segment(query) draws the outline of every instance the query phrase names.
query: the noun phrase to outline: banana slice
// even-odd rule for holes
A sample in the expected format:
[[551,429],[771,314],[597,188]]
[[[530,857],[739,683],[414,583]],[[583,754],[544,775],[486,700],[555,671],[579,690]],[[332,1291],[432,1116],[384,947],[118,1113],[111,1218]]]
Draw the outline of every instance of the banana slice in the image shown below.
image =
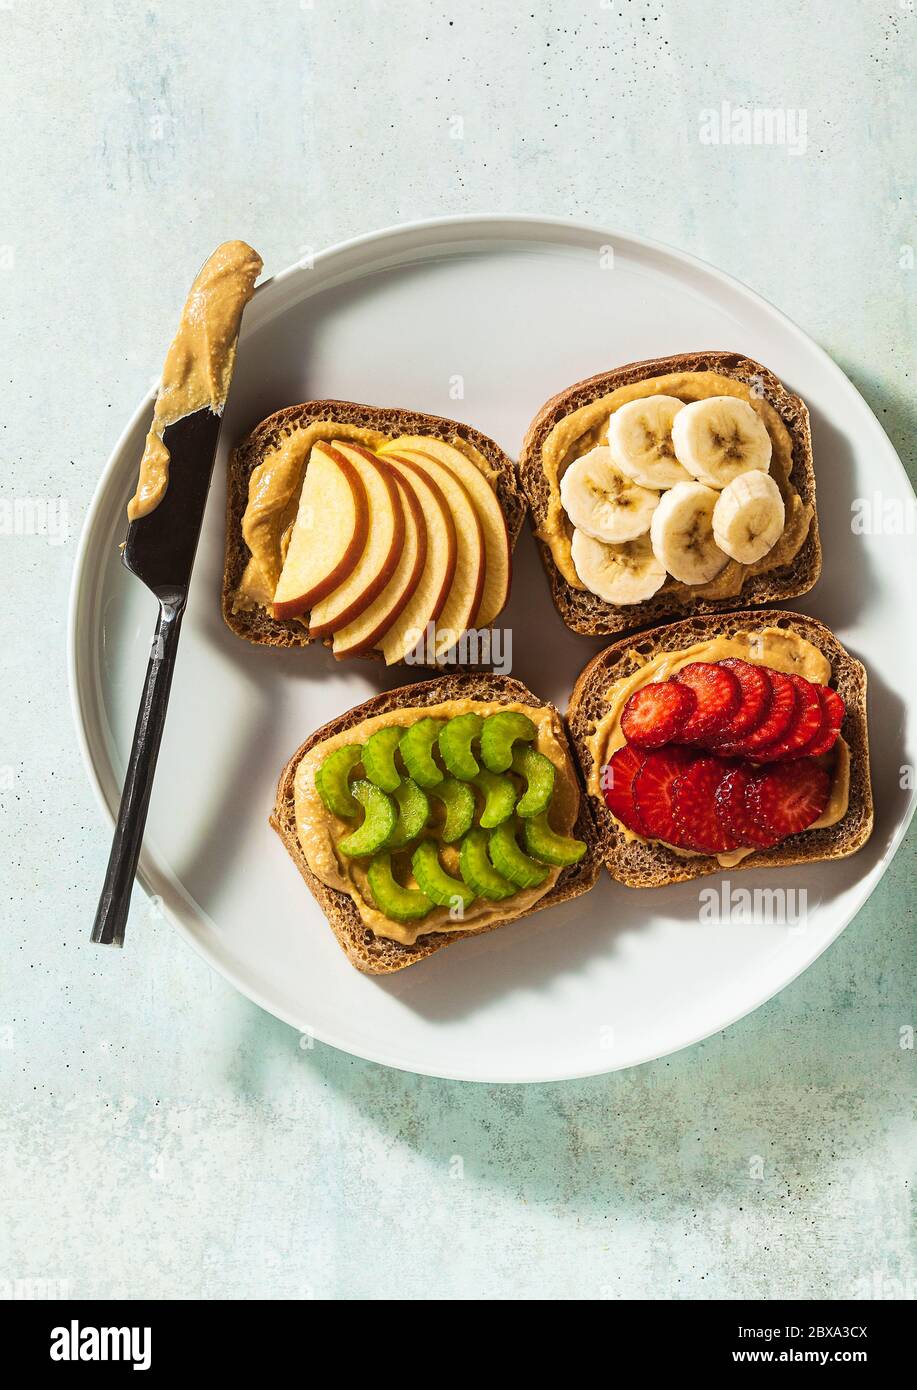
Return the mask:
[[660,394],[629,402],[610,415],[608,429],[608,443],[615,464],[628,477],[643,487],[658,489],[668,488],[681,481],[689,481],[691,476],[675,457],[672,441],[672,426],[677,413],[684,408],[684,403],[675,397]]
[[560,488],[562,504],[574,527],[597,540],[609,543],[625,542],[646,533],[659,499],[659,493],[638,486],[615,466],[609,447],[596,447],[569,466],[561,479]]
[[672,427],[672,442],[677,460],[699,481],[711,487],[723,488],[741,474],[753,470],[768,471],[772,452],[771,440],[761,419],[748,402],[728,395],[703,399],[687,405],[676,415]]
[[653,515],[650,533],[652,549],[658,562],[675,578],[687,584],[703,584],[715,577],[728,562],[728,556],[719,549],[713,534],[713,513],[719,497],[718,492],[698,482],[683,482],[664,493]]
[[752,564],[768,552],[783,532],[785,520],[785,505],[778,486],[769,474],[759,471],[750,471],[737,477],[722,490],[713,511],[712,521],[715,543],[729,556],[744,564]]
[[666,579],[666,569],[656,556],[647,534],[626,542],[608,545],[575,528],[572,539],[571,552],[577,574],[589,590],[607,602],[623,606],[642,602],[656,593]]

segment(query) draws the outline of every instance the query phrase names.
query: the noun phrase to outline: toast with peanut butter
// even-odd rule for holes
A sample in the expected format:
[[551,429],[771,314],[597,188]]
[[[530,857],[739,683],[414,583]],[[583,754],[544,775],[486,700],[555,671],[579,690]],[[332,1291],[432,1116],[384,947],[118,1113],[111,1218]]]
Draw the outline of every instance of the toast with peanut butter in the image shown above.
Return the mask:
[[271,821],[352,964],[367,974],[387,974],[418,962],[441,948],[587,892],[600,872],[595,825],[559,713],[514,679],[493,675],[450,675],[377,695],[317,730],[296,752],[281,773]]
[[230,455],[222,611],[229,628],[250,642],[277,647],[304,647],[321,640],[339,658],[359,656],[423,666],[439,666],[457,644],[462,665],[487,664],[487,635],[508,598],[513,551],[526,509],[512,462],[494,441],[472,427],[423,413],[320,399],[278,411],[257,425]]
[[612,877],[630,887],[659,887],[727,869],[787,866],[846,857],[867,843],[873,824],[866,711],[866,672],[823,623],[807,615],[772,609],[695,617],[619,640],[590,660],[574,686],[566,719],[598,829],[600,856]]
[[809,416],[806,405],[761,364],[736,352],[704,351],[632,363],[575,384],[545,403],[527,431],[519,460],[519,477],[530,507],[533,528],[558,612],[568,628],[590,636],[622,634],[671,619],[787,600],[808,591],[820,577],[821,561]]

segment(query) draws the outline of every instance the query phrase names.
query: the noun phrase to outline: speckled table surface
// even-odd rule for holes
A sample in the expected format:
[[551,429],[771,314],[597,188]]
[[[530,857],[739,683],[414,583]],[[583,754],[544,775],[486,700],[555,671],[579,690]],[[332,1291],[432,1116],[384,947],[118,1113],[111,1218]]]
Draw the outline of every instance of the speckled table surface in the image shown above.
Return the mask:
[[[0,457],[4,500],[65,498],[68,529],[0,537],[3,725],[0,734],[2,884],[0,1295],[501,1298],[913,1297],[916,1276],[910,1214],[914,1127],[914,835],[906,842],[872,899],[835,945],[780,996],[720,1036],[663,1061],[584,1083],[481,1088],[400,1074],[300,1040],[213,975],[136,896],[130,948],[117,958],[89,946],[88,931],[110,844],[77,752],[68,705],[64,655],[67,596],[79,527],[106,455],[158,366],[191,270],[226,235],[247,237],[276,271],[314,247],[399,221],[453,211],[551,212],[655,237],[710,259],[786,309],[852,376],[913,472],[913,126],[905,117],[917,36],[912,1],[642,4],[620,0],[493,5],[275,0],[189,6],[182,0],[0,0],[5,76],[0,224]],[[711,142],[702,129],[726,103],[783,111],[786,140],[763,148]]]

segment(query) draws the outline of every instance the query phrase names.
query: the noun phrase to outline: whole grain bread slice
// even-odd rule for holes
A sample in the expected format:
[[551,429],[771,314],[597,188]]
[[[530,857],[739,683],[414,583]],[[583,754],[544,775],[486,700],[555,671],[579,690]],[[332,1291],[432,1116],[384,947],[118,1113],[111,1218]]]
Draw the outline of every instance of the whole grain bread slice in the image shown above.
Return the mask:
[[815,485],[809,417],[806,405],[798,396],[790,393],[769,369],[742,354],[722,351],[702,351],[634,362],[576,383],[549,400],[536,415],[525,436],[518,464],[519,478],[529,504],[533,528],[558,612],[568,628],[592,636],[621,634],[692,613],[718,613],[734,608],[738,602],[745,606],[784,601],[807,592],[816,582],[821,572],[821,550],[817,518],[814,514],[805,540],[790,564],[745,578],[741,594],[718,599],[693,596],[681,586],[666,585],[645,602],[625,607],[612,605],[588,591],[574,588],[559,570],[548,544],[537,535],[547,516],[550,488],[542,466],[541,447],[554,427],[568,415],[625,385],[670,373],[712,371],[746,383],[771,404],[784,423],[792,441],[792,465],[789,480],[803,502],[815,506]]
[[[845,857],[859,850],[870,837],[873,821],[866,709],[867,675],[862,663],[851,657],[825,624],[810,616],[778,609],[741,611],[719,616],[698,616],[620,640],[599,653],[582,671],[571,694],[566,720],[586,783],[595,765],[587,742],[607,709],[604,696],[614,682],[633,673],[645,661],[662,652],[680,650],[707,639],[773,627],[793,632],[819,649],[832,664],[831,684],[846,702],[846,715],[840,732],[850,748],[850,793],[847,814],[834,826],[809,830],[792,836],[773,849],[755,852],[741,861],[737,868],[780,867]],[[631,887],[659,887],[722,871],[715,856],[683,857],[658,842],[630,841],[599,798],[588,795],[598,828],[600,856],[612,877]]]
[[[226,623],[237,635],[253,643],[276,647],[306,647],[320,639],[310,637],[306,625],[294,619],[277,620],[261,608],[234,610],[233,599],[250,555],[242,533],[242,519],[247,505],[251,473],[283,437],[321,421],[360,426],[394,438],[403,434],[424,434],[450,443],[457,438],[473,446],[495,471],[494,489],[504,517],[511,547],[515,545],[525,516],[526,502],[519,487],[513,462],[492,439],[470,426],[417,411],[380,407],[332,399],[314,400],[280,410],[261,421],[229,455],[225,554],[221,609]],[[380,660],[380,652],[366,654]]]
[[[310,871],[296,832],[294,800],[294,777],[301,758],[315,745],[372,717],[392,710],[422,708],[455,698],[550,707],[518,680],[489,673],[450,675],[378,694],[315,731],[292,756],[280,776],[274,809],[269,819],[326,916],[338,940],[353,965],[367,974],[385,974],[395,972],[467,937],[480,936],[522,916],[547,908],[589,891],[595,883],[601,868],[595,823],[585,790],[581,787],[580,809],[572,834],[588,843],[588,851],[577,864],[562,870],[553,888],[526,913],[513,912],[508,903],[506,913],[485,927],[460,931],[420,935],[413,947],[379,937],[366,927],[351,897],[327,886]],[[577,765],[571,749],[571,765],[576,776]]]

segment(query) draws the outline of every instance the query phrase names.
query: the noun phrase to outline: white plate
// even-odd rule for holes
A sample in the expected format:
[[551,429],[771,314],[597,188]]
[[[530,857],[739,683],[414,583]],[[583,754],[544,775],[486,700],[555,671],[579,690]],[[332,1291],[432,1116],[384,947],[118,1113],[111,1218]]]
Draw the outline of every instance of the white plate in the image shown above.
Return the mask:
[[[351,1053],[411,1071],[478,1081],[529,1081],[581,1077],[635,1064],[682,1048],[750,1012],[793,979],[837,936],[877,884],[905,830],[914,805],[897,772],[913,755],[917,660],[910,614],[917,588],[912,537],[851,533],[851,500],[860,496],[914,501],[904,470],[872,413],[840,370],[799,329],[748,289],[696,260],[652,243],[562,221],[524,218],[459,218],[401,227],[338,246],[262,285],[248,311],[183,636],[140,872],[181,934],[247,996],[294,1026]],[[279,653],[245,644],[225,628],[219,610],[227,445],[268,412],[311,397],[335,397],[415,408],[467,420],[516,455],[526,425],[545,398],[577,379],[627,361],[704,348],[742,350],[768,365],[811,406],[825,564],[821,582],[797,606],[824,619],[869,669],[876,826],[870,845],[850,860],[805,869],[735,874],[734,886],[806,887],[806,928],[717,926],[699,921],[699,890],[730,875],[665,890],[634,892],[603,878],[590,894],[384,979],[367,978],[351,968],[267,820],[279,770],[300,741],[319,724],[407,674],[366,663],[337,664],[322,648]],[[70,620],[71,690],[86,765],[109,817],[115,812],[154,623],[156,603],[118,564],[118,544],[152,405],[147,398],[123,434],[104,472],[85,525],[75,572]],[[563,709],[576,674],[599,646],[561,626],[527,528],[518,545],[512,600],[505,619],[514,635],[513,673]],[[131,922],[126,947],[143,925]]]

